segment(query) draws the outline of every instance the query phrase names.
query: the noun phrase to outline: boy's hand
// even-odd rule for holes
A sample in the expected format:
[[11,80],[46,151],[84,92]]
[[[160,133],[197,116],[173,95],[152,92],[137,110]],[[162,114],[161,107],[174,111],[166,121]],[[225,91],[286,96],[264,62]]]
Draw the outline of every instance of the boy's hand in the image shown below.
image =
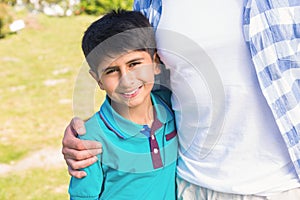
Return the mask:
[[77,136],[78,134],[81,135],[85,134],[86,130],[85,131],[84,121],[79,118],[75,117],[71,121],[69,125],[66,128],[62,142],[63,147],[62,148],[62,153],[66,162],[68,166],[68,170],[70,175],[78,178],[86,177],[86,173],[84,171],[80,171],[80,169],[84,168],[92,164],[97,161],[96,155],[102,153],[102,147],[101,143],[95,141],[83,140],[78,139]]

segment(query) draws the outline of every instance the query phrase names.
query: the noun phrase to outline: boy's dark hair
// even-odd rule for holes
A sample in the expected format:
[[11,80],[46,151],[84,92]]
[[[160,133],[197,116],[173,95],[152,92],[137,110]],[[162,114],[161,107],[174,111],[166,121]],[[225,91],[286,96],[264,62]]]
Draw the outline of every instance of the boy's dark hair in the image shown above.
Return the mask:
[[147,18],[139,12],[133,11],[118,10],[116,11],[112,11],[108,13],[96,21],[91,24],[85,32],[82,41],[82,49],[89,65],[92,70],[96,72],[99,65],[102,62],[107,58],[124,53],[131,51],[139,50],[148,51],[152,58],[156,50],[156,45],[154,32]]

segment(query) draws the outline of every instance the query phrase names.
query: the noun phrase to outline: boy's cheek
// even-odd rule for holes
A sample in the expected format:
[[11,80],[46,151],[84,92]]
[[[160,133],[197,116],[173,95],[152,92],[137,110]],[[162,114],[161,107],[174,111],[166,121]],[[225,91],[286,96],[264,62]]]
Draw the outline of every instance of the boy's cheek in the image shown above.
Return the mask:
[[155,74],[154,73],[154,69],[153,65],[147,65],[136,69],[131,72],[132,73],[134,73],[134,75],[137,79],[142,80],[145,82],[149,82],[153,83],[154,82],[154,78]]

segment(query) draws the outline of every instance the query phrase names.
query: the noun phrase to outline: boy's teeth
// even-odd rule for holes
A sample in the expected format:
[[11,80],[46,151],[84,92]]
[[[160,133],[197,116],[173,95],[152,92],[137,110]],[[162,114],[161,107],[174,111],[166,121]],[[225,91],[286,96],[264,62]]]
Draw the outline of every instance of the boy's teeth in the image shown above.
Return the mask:
[[131,91],[133,92],[124,93],[125,95],[129,95],[134,94],[137,90],[138,89]]

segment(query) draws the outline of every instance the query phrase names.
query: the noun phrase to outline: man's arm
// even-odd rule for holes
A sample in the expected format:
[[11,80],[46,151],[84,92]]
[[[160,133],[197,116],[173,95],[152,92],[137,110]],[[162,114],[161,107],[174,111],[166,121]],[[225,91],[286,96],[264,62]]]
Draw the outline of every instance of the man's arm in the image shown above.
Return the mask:
[[81,178],[86,176],[86,172],[79,170],[91,165],[97,161],[96,155],[102,153],[102,147],[101,143],[95,141],[83,140],[78,139],[76,135],[84,135],[86,131],[85,129],[84,122],[81,118],[74,117],[66,128],[64,134],[62,142],[62,153],[66,162],[68,166],[68,170],[70,175],[77,178]]

